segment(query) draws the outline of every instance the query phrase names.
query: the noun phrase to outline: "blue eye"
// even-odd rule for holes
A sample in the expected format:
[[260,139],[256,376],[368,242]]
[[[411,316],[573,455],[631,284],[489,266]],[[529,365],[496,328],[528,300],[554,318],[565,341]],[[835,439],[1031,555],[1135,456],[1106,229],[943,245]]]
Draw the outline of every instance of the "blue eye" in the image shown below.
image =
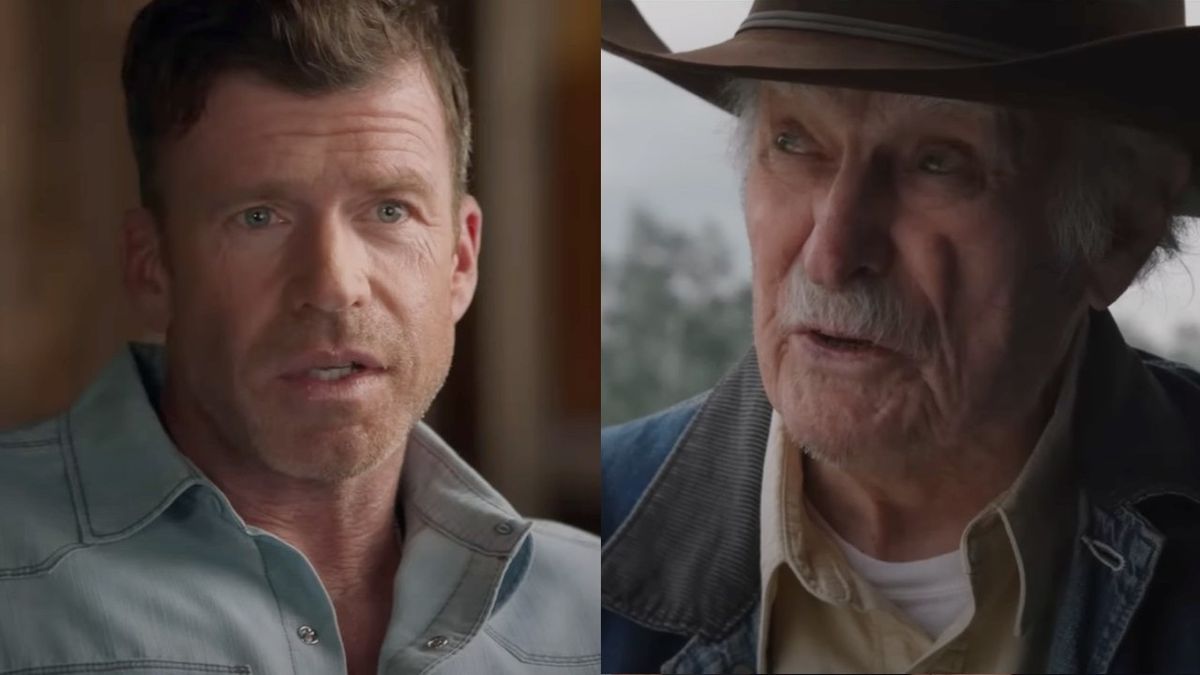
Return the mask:
[[256,206],[244,210],[239,214],[238,219],[240,223],[250,229],[261,229],[273,223],[275,219],[275,214],[271,208],[263,206]]
[[402,204],[394,202],[384,202],[377,206],[376,211],[376,216],[381,222],[388,223],[394,223],[406,220],[409,216],[409,209]]

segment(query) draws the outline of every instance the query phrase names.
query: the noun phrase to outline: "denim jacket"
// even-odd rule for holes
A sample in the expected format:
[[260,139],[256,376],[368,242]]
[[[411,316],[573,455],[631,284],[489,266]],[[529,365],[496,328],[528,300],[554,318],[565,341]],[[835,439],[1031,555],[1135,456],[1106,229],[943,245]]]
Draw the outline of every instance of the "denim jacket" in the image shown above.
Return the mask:
[[[758,514],[763,455],[772,411],[762,387],[753,351],[710,392],[654,415],[602,431],[603,508],[602,515],[602,671],[610,672],[719,673],[754,672],[759,634]],[[1079,472],[1077,527],[1053,620],[1043,628],[1051,636],[1046,672],[1200,672],[1200,373],[1128,347],[1107,311],[1091,316],[1072,431]]]

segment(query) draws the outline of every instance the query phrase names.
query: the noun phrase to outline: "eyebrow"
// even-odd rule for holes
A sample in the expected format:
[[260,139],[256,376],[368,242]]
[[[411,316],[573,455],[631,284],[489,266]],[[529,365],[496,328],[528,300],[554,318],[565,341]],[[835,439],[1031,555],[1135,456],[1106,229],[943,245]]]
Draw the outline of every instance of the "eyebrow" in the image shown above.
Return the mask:
[[[984,103],[926,96],[897,94],[886,106],[873,105],[868,114],[884,118],[889,124],[897,120],[928,135],[936,128],[933,135],[962,141],[978,151],[986,163],[996,172],[1011,173],[1017,170],[1019,148],[1012,146],[1020,142],[1014,140],[1012,109]],[[764,81],[764,89],[770,89],[781,109],[771,114],[777,121],[780,117],[810,133],[819,131],[822,124],[820,116],[814,114],[812,102],[815,98],[842,104],[855,90],[827,87],[802,83]]]
[[434,191],[433,183],[425,173],[407,166],[365,164],[362,169],[348,175],[348,182],[356,188],[375,194],[397,192],[432,198]]
[[[412,195],[420,199],[433,199],[435,190],[432,183],[424,172],[405,166],[366,164],[343,176],[345,182],[353,191],[376,195],[395,194]],[[308,190],[308,182],[288,179],[268,178],[235,188],[230,192],[212,201],[211,210],[214,215],[239,204],[257,201],[286,201]]]

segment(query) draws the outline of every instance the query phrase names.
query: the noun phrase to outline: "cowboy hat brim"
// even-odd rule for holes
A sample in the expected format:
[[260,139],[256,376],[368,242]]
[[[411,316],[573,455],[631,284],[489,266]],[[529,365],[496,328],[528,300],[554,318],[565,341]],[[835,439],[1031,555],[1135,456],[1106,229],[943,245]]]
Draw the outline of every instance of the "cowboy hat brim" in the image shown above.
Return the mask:
[[[725,42],[687,52],[671,52],[657,37],[631,3],[606,1],[604,5],[602,49],[642,66],[725,110],[732,109],[726,86],[734,79],[760,79],[928,96],[1053,111],[1096,118],[1146,129],[1178,140],[1195,158],[1200,158],[1200,86],[1179,76],[1200,61],[1200,29],[1189,27],[1164,28],[1103,39],[1046,52],[999,59],[983,59],[913,45],[814,31],[767,28],[744,30]],[[1179,215],[1200,216],[1200,171],[1193,171],[1192,185],[1179,208]]]

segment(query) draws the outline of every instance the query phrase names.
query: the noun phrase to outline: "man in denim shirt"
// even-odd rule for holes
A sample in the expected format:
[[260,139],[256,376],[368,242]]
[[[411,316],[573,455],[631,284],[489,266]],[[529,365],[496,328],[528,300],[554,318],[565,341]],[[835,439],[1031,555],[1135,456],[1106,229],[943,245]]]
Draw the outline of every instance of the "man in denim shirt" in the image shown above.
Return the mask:
[[143,204],[127,216],[122,240],[126,287],[150,327],[166,335],[164,347],[134,346],[118,355],[65,414],[0,436],[0,673],[186,672],[331,673],[595,673],[599,670],[598,541],[566,526],[524,519],[420,421],[448,373],[457,323],[474,296],[482,219],[479,205],[465,190],[470,141],[468,101],[462,75],[429,2],[409,0],[155,0],[140,12],[129,34],[123,76]]
[[732,40],[690,52],[670,53],[627,2],[605,3],[605,46],[737,115],[746,226],[753,260],[754,350],[709,392],[666,411],[603,431],[603,668],[610,672],[867,672],[1192,671],[1199,670],[1200,566],[1200,375],[1126,346],[1106,308],[1160,255],[1177,249],[1184,216],[1200,213],[1192,160],[1200,146],[1200,95],[1166,74],[1200,57],[1200,32],[1183,27],[1183,3],[758,0]]

